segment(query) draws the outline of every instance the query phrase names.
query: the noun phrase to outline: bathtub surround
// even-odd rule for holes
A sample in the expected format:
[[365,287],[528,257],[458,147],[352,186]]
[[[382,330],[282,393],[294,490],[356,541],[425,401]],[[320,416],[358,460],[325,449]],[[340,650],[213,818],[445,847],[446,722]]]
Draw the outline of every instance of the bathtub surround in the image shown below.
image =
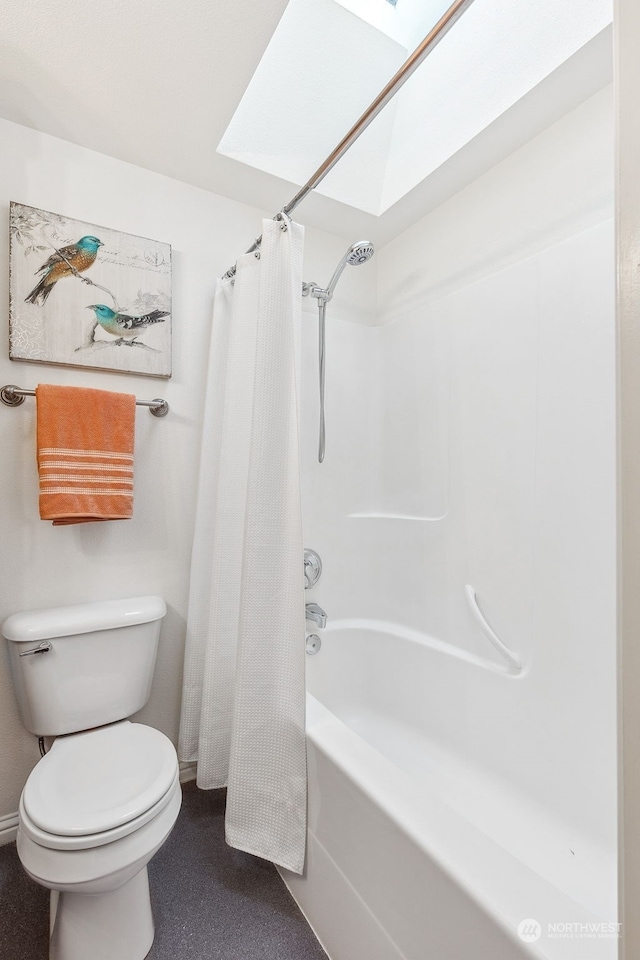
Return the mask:
[[[615,422],[612,100],[610,88],[591,98],[381,250],[376,258],[380,310],[377,327],[356,327],[336,308],[328,315],[327,426],[333,445],[324,465],[313,465],[317,417],[315,329],[303,328],[303,437],[305,541],[323,556],[323,579],[307,594],[330,614],[319,654],[307,661],[310,691],[330,711],[312,722],[309,749],[309,861],[305,878],[285,878],[334,960],[420,960],[429,953],[450,958],[540,956],[580,960],[616,957],[617,940],[548,939],[546,925],[579,918],[596,923],[616,923]],[[523,673],[510,676],[468,609],[464,587],[472,584],[492,628],[523,660]],[[531,916],[546,926],[540,953],[517,937],[517,924]],[[463,916],[475,938],[465,942]]]
[[[429,645],[429,638],[404,637],[390,625],[373,627],[345,620],[324,631],[322,649],[308,664],[309,841],[306,877],[283,876],[333,960],[416,960],[440,956],[440,945],[447,944],[447,960],[467,960],[475,956],[497,960],[519,960],[532,956],[516,935],[520,922],[531,915],[544,927],[543,956],[549,960],[616,960],[617,936],[569,939],[547,937],[548,927],[561,922],[610,931],[617,921],[615,895],[615,855],[596,836],[587,834],[575,818],[563,817],[508,776],[491,769],[482,756],[482,742],[492,735],[487,718],[492,700],[499,700],[504,684],[519,683],[497,671],[482,677],[477,664],[455,658]],[[451,710],[451,689],[465,688],[478,729],[476,741],[465,756],[463,743],[471,739],[460,704]],[[395,698],[386,680],[393,671],[404,696]],[[456,739],[455,747],[442,743],[443,718]]]
[[197,784],[204,789],[228,786],[226,825],[228,843],[301,874],[306,840],[306,801],[304,606],[302,567],[303,546],[299,475],[296,354],[301,310],[303,227],[289,221],[263,220],[261,255],[245,254],[238,260],[235,278],[218,281],[213,321],[189,599],[179,754],[182,761],[197,762]]

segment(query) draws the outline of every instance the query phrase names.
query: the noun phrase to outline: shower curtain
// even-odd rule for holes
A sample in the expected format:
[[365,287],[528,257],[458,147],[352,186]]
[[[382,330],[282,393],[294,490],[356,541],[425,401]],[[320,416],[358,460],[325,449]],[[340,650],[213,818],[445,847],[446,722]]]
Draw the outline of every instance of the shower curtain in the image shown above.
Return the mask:
[[205,789],[227,786],[226,838],[229,845],[270,860],[299,874],[303,870],[306,832],[305,686],[303,555],[299,477],[296,358],[301,306],[303,227],[288,221],[264,221],[261,254],[246,254],[238,260],[235,281],[218,281],[214,310],[190,586],[179,754],[182,760],[197,761],[197,785]]

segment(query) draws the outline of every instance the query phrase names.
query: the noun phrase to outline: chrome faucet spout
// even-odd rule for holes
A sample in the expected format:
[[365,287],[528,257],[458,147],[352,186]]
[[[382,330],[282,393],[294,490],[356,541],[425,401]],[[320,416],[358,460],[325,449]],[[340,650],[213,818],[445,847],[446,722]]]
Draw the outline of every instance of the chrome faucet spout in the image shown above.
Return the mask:
[[305,611],[306,619],[312,621],[320,628],[326,627],[327,619],[327,613],[316,603],[311,602],[305,604]]

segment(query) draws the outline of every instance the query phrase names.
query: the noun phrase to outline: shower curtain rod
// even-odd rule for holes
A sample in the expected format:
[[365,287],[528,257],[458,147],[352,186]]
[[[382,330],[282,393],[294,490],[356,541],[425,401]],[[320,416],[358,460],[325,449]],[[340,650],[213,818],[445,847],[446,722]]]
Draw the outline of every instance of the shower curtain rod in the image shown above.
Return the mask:
[[[297,207],[322,181],[432,51],[458,19],[475,0],[455,0],[449,8],[374,100],[350,130],[324,161],[307,182],[273,219],[277,220],[282,219],[283,215],[289,216]],[[252,253],[260,247],[262,236],[258,236],[245,253]],[[237,269],[234,265],[226,271],[222,279],[233,278]]]

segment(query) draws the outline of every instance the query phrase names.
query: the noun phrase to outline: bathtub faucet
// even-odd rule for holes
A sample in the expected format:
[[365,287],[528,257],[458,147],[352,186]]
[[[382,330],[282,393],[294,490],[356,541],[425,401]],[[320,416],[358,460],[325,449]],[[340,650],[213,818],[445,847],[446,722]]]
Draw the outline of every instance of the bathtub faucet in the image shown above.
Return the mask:
[[327,615],[325,612],[317,603],[310,602],[305,604],[305,611],[306,619],[315,622],[318,627],[322,628],[326,627],[327,619]]

